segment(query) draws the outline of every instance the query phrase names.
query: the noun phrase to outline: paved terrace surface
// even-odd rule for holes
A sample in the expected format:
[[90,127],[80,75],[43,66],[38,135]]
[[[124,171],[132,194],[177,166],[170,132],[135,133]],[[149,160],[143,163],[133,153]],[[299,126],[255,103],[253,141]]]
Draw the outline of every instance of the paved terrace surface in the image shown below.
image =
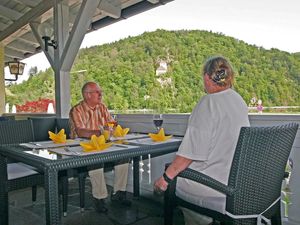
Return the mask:
[[[63,224],[66,225],[163,225],[163,197],[147,196],[143,196],[138,199],[134,199],[130,192],[127,196],[132,200],[132,207],[126,207],[111,203],[109,198],[105,201],[108,208],[108,214],[99,214],[94,210],[92,202],[91,188],[89,179],[86,179],[85,211],[81,214],[79,206],[79,196],[77,179],[70,180],[69,190],[68,215],[63,218]],[[45,225],[44,191],[43,188],[38,188],[37,201],[32,204],[31,197],[31,188],[10,192],[9,197],[9,214],[10,220],[9,225]],[[175,225],[184,225],[183,215],[179,209],[175,214]],[[108,187],[109,192],[111,192],[111,187]]]

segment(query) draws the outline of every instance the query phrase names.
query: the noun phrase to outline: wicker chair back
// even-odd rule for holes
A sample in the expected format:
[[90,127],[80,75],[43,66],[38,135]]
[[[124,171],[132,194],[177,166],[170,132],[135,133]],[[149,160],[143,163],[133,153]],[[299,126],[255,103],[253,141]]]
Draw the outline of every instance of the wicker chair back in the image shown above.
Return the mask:
[[26,142],[34,141],[34,137],[32,121],[28,120],[9,120],[7,121],[2,121],[0,124],[0,144],[15,144],[19,143]]
[[[294,123],[284,125],[268,127],[245,127],[241,128],[239,137],[231,167],[228,185],[225,185],[202,173],[188,168],[179,173],[178,177],[182,177],[203,184],[223,193],[227,194],[226,203],[226,211],[236,216],[258,215],[265,211],[264,216],[271,219],[273,225],[281,225],[280,205],[280,201],[275,202],[281,195],[281,189],[282,181],[285,176],[285,169],[299,125]],[[211,217],[226,224],[237,225],[254,225],[258,222],[256,218],[237,218],[235,219],[228,215],[209,209],[195,205],[180,198],[175,195],[176,183],[176,178],[168,188],[165,194],[165,225],[172,224],[173,207],[179,205],[197,212]],[[270,207],[274,202],[274,206]]]
[[65,133],[68,139],[70,138],[70,132],[69,119],[67,118],[56,118],[56,128],[58,133],[61,129],[65,129]]
[[235,188],[235,194],[227,197],[226,210],[235,215],[244,215],[259,214],[269,207],[281,194],[281,187],[286,165],[295,137],[298,128],[298,124],[288,124],[288,125],[269,127],[250,127],[241,129],[239,140],[236,149],[230,173],[228,185]]
[[56,126],[55,121],[56,123],[56,118],[54,117],[29,117],[28,119],[32,121],[33,125],[33,126],[35,141],[43,141],[50,140],[49,137],[48,131],[50,131],[55,132],[55,128]]

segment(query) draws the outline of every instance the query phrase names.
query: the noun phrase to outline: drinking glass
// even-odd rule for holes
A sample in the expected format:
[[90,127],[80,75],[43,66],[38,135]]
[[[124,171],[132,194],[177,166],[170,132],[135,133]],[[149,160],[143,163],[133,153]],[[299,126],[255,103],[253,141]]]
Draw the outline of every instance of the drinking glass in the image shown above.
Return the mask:
[[115,114],[113,116],[112,114],[112,118],[114,119],[114,122],[115,120],[117,124],[117,115]]
[[116,127],[118,123],[117,120],[117,115],[113,115],[111,116],[113,120],[114,121],[108,121],[107,124],[110,128],[112,128]]
[[155,128],[156,126],[157,131],[159,131],[162,126],[163,122],[163,115],[161,114],[154,114],[153,117],[153,121]]
[[109,142],[111,139],[111,131],[107,129],[105,130],[103,130],[103,134],[106,142]]

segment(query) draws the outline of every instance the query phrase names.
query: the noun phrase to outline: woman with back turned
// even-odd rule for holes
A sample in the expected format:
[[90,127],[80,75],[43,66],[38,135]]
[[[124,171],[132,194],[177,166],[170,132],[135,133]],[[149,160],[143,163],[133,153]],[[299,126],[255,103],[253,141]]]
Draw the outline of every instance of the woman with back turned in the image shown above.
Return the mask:
[[[185,135],[174,160],[165,172],[165,174],[156,181],[154,185],[154,189],[159,192],[166,191],[169,182],[179,173],[188,167],[201,172],[225,184],[227,184],[232,161],[241,126],[249,126],[248,113],[248,109],[246,104],[240,95],[232,89],[234,75],[233,70],[230,64],[224,57],[217,56],[208,59],[203,68],[203,79],[205,90],[207,95],[203,97],[194,109],[190,117]],[[201,184],[182,178],[178,178],[177,181],[176,195],[183,199],[195,204],[224,213],[226,200],[225,195]],[[197,224],[206,225],[212,222],[211,218],[193,212],[182,207],[186,225],[192,225]]]

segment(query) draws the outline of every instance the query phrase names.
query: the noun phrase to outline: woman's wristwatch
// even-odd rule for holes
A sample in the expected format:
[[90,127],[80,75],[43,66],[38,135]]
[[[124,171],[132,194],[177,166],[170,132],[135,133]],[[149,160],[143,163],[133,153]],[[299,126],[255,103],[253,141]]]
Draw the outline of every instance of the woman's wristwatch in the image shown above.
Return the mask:
[[173,180],[174,179],[170,179],[166,174],[165,172],[163,175],[164,180],[168,183],[168,186]]

